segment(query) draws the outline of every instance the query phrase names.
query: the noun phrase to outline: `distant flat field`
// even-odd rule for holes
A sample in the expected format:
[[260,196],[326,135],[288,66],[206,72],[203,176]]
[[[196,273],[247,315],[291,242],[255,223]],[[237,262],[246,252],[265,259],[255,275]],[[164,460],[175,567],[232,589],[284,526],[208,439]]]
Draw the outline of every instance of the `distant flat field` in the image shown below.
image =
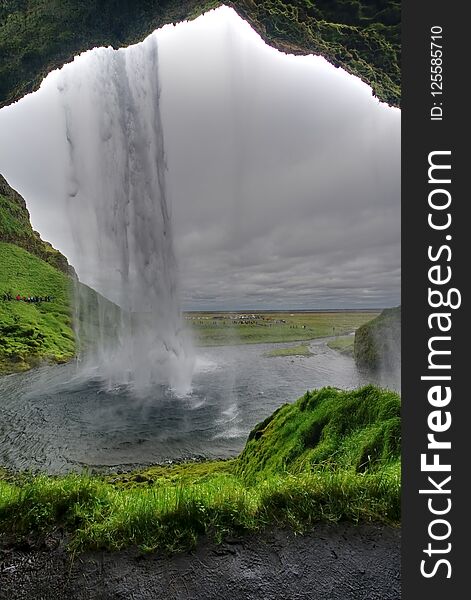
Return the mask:
[[253,343],[275,343],[299,341],[331,336],[341,336],[352,332],[365,323],[378,316],[379,312],[350,311],[340,312],[296,312],[290,312],[197,312],[185,313],[184,317],[187,324],[194,333],[196,343],[201,346],[242,344]]

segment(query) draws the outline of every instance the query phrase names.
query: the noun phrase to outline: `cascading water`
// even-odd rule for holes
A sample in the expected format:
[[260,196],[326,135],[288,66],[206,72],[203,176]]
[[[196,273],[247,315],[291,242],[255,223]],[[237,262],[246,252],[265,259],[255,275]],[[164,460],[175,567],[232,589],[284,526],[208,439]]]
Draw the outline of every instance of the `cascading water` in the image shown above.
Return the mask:
[[67,197],[67,210],[79,257],[78,269],[88,282],[113,302],[97,298],[84,286],[76,285],[76,323],[81,345],[88,349],[81,362],[82,372],[91,372],[104,379],[110,387],[126,384],[138,393],[146,393],[156,385],[167,385],[180,395],[190,390],[194,356],[183,323],[178,301],[177,276],[165,178],[166,171],[163,132],[159,101],[158,47],[155,35],[151,35],[143,43],[123,50],[99,49],[81,56],[63,70],[58,86],[63,102],[70,163]]

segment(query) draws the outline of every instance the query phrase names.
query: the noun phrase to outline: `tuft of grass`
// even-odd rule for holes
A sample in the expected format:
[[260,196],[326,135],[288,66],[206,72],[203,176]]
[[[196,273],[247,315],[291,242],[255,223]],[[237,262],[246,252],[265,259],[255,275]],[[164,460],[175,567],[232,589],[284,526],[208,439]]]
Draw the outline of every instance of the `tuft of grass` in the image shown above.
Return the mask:
[[70,475],[59,478],[37,476],[21,487],[0,480],[0,531],[9,538],[17,541],[34,536],[39,537],[51,534],[59,528],[70,534],[70,546],[72,550],[100,549],[117,550],[130,546],[138,546],[145,551],[177,552],[194,547],[200,537],[206,536],[219,542],[226,536],[259,531],[270,525],[288,526],[300,531],[320,521],[362,520],[395,523],[400,519],[400,474],[398,468],[380,473],[361,475],[350,472],[288,474],[268,477],[256,485],[248,485],[233,475],[215,475],[191,485],[157,484],[147,488],[139,487],[117,489],[103,480],[85,475]]
[[241,455],[233,460],[153,467],[140,472],[109,476],[74,474],[58,477],[41,475],[0,473],[0,534],[14,542],[52,534],[59,529],[69,534],[71,550],[102,549],[115,550],[136,545],[143,551],[177,552],[191,548],[204,536],[219,542],[226,536],[259,531],[270,525],[287,526],[302,531],[320,521],[376,521],[395,525],[400,520],[400,434],[397,427],[399,398],[396,394],[368,386],[358,391],[342,392],[329,388],[307,393],[294,404],[282,406],[268,419],[253,430]]

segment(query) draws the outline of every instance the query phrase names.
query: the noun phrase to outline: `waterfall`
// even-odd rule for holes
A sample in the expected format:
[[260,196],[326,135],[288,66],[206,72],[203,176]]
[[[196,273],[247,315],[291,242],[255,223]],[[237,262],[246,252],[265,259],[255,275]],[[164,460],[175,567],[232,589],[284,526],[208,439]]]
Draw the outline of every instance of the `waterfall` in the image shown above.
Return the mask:
[[111,300],[99,299],[84,286],[77,284],[75,298],[77,335],[83,351],[81,369],[101,378],[110,386],[128,385],[138,393],[146,392],[156,385],[167,385],[178,393],[189,391],[194,360],[191,345],[184,330],[178,299],[177,271],[173,245],[171,217],[167,200],[165,152],[161,113],[157,38],[152,34],[142,43],[124,50],[101,48],[84,54],[62,70],[58,85],[64,109],[65,127],[69,151],[70,171],[67,178],[67,213],[79,258],[78,271],[89,284]]

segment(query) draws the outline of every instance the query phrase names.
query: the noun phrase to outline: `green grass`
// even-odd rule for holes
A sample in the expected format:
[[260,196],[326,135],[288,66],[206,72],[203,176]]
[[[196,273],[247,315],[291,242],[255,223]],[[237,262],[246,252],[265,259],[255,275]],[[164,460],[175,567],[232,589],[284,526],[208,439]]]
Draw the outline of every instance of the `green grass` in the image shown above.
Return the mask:
[[306,394],[294,404],[285,405],[252,431],[242,454],[233,460],[155,467],[136,473],[106,476],[70,475],[59,477],[26,474],[0,475],[0,531],[6,539],[15,542],[35,537],[39,540],[59,529],[68,532],[71,550],[100,549],[114,550],[137,545],[144,551],[176,552],[193,547],[203,535],[220,542],[225,536],[261,531],[268,526],[289,526],[300,532],[318,522],[352,521],[376,521],[395,525],[400,519],[399,397],[395,394],[369,386],[358,391],[342,392],[329,388]]
[[203,535],[220,542],[225,536],[259,531],[268,526],[289,526],[300,531],[320,521],[335,522],[344,519],[354,522],[362,520],[396,523],[399,518],[400,494],[399,469],[361,476],[345,472],[329,473],[306,473],[296,476],[285,475],[267,478],[259,485],[247,486],[234,476],[218,476],[190,485],[156,485],[146,488],[116,489],[102,480],[84,475],[70,475],[59,479],[40,476],[20,487],[0,480],[0,528],[9,538],[17,541],[33,535],[41,536],[62,528],[71,534],[70,548],[74,550],[97,549],[117,550],[136,545],[145,551],[175,552],[192,548]]
[[211,346],[252,343],[273,343],[303,341],[335,335],[339,336],[350,333],[377,316],[378,312],[347,311],[345,312],[305,312],[283,313],[256,313],[261,317],[256,319],[254,323],[246,323],[236,319],[230,321],[228,313],[187,313],[187,322],[193,331],[196,344],[202,346]]
[[35,365],[39,360],[50,360],[61,362],[69,359],[75,354],[75,344],[70,312],[70,278],[54,267],[14,244],[0,242],[0,294],[9,291],[14,298],[18,293],[22,296],[54,296],[52,302],[30,303],[14,300],[4,301],[0,295],[0,371],[23,370]]
[[400,398],[396,393],[370,386],[358,390],[342,391],[332,388],[327,388],[307,393],[293,404],[285,404],[252,430],[242,453],[238,458],[236,472],[249,482],[257,481],[266,476],[283,472],[298,473],[309,471],[345,469],[354,473],[379,472],[386,465],[399,459],[400,451]]
[[346,336],[340,336],[328,342],[327,345],[330,349],[336,350],[343,354],[345,354],[349,356],[353,356],[354,344],[354,336],[350,335]]
[[313,355],[309,349],[308,345],[303,344],[301,345],[288,347],[278,348],[273,350],[266,353],[265,356],[269,357],[288,356],[303,356],[307,357]]

